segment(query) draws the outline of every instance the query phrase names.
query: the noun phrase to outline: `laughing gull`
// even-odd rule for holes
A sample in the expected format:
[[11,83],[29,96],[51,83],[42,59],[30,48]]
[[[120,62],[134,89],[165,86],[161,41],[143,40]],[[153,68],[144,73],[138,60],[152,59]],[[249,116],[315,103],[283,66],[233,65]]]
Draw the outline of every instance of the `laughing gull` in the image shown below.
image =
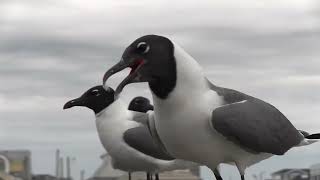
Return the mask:
[[[154,108],[153,105],[150,104],[150,100],[144,97],[139,96],[134,98],[133,98],[129,104],[128,109],[128,110],[133,111],[144,113],[145,113],[149,111],[153,111]],[[155,173],[155,179],[158,180],[159,178],[159,174],[157,173]],[[151,174],[147,172],[147,177],[153,176]],[[148,127],[149,122],[145,122],[145,126],[146,124]],[[131,176],[131,174],[129,171],[129,176]],[[148,121],[150,120],[148,119],[147,119]],[[150,129],[150,126],[149,127]],[[152,180],[152,177],[151,178]]]
[[[120,62],[115,65],[106,72],[103,79],[103,85],[110,76],[128,67],[131,68],[131,72],[119,85],[116,90],[117,96],[128,83],[147,82],[152,93],[154,105],[154,117],[157,131],[168,152],[177,158],[197,162],[208,166],[212,171],[221,163],[234,163],[237,167],[242,180],[244,180],[245,169],[250,166],[274,155],[283,155],[291,148],[310,144],[317,141],[319,134],[308,135],[297,130],[281,112],[270,104],[261,100],[238,91],[217,86],[209,82],[200,65],[178,45],[166,37],[154,35],[147,35],[137,39],[125,49]],[[221,180],[220,175],[215,176]]]
[[[139,119],[148,118],[148,114],[126,110],[128,106],[119,99],[114,99],[114,90],[110,88],[105,89],[101,86],[95,86],[86,91],[82,96],[66,103],[63,108],[66,109],[76,106],[84,106],[94,111],[96,119],[96,124],[99,137],[103,146],[112,158],[112,163],[114,168],[129,172],[129,178],[131,178],[131,172],[141,171],[148,172],[147,180],[151,178],[150,173],[157,173],[162,171],[166,171],[178,169],[185,169],[191,167],[195,167],[195,163],[185,161],[176,159],[166,153],[159,145],[155,143],[148,127],[142,124]],[[150,109],[151,111],[151,107],[146,108],[138,104],[130,107],[130,108],[139,110]]]

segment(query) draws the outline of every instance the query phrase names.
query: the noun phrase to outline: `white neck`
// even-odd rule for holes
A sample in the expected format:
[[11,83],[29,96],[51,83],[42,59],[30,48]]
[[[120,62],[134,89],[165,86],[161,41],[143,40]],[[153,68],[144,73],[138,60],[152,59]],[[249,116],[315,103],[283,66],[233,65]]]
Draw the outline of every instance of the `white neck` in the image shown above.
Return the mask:
[[130,118],[130,113],[127,109],[127,107],[125,103],[124,103],[119,99],[118,99],[109,106],[96,115],[96,125],[98,133],[100,140],[104,147],[109,153],[113,153],[118,151],[120,147],[118,143],[122,142],[123,133],[128,129],[132,127],[136,126],[137,123],[129,120]]
[[128,120],[128,111],[124,103],[119,99],[118,99],[106,108],[96,115],[96,124],[99,136],[101,140],[110,138],[111,137],[118,135],[122,135],[123,132],[127,129],[126,124]]
[[[174,54],[176,63],[177,75],[176,85],[173,90],[169,95],[167,99],[164,100],[169,100],[174,99],[174,102],[178,102],[181,98],[184,102],[185,100],[186,94],[191,94],[194,96],[201,95],[208,87],[202,67],[198,64],[198,62],[180,47],[180,46],[173,42],[174,46]],[[162,101],[161,99],[157,98],[157,96],[153,94],[153,97],[155,101]]]

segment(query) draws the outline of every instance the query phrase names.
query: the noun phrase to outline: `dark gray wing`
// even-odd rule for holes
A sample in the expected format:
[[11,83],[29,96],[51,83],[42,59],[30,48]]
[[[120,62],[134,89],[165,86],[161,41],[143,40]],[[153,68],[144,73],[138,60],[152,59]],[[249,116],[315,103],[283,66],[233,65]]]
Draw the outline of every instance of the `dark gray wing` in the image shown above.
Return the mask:
[[271,105],[261,100],[251,97],[241,102],[230,104],[215,109],[212,113],[212,125],[216,130],[228,139],[251,151],[258,152],[263,152],[281,155],[294,146],[299,144],[303,139],[302,135],[281,112]]
[[124,133],[123,138],[126,143],[133,148],[145,154],[161,160],[172,160],[176,159],[170,156],[165,152],[162,149],[153,139],[147,126],[141,126],[135,128],[129,129]]
[[149,119],[148,122],[147,126],[148,126],[149,131],[153,139],[153,140],[161,150],[163,152],[168,156],[174,158],[167,150],[164,145],[158,134],[155,124],[154,115],[152,114]]
[[208,84],[210,88],[211,89],[216,92],[219,96],[223,97],[225,104],[229,104],[233,103],[238,102],[249,99],[250,99],[254,98],[250,96],[241,92],[231,89],[220,87],[213,84],[207,79],[206,79]]

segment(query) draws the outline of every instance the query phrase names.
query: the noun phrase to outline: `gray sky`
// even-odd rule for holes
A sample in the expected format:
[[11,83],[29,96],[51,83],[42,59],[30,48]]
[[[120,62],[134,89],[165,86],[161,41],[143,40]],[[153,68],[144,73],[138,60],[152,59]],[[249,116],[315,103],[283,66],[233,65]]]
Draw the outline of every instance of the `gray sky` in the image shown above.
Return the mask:
[[[103,151],[96,133],[93,114],[89,109],[77,108],[67,111],[62,110],[63,103],[78,96],[90,87],[101,83],[102,74],[113,64],[117,62],[125,47],[135,39],[146,34],[158,34],[167,36],[175,40],[201,64],[210,80],[215,84],[236,89],[270,102],[281,110],[297,128],[313,132],[320,132],[320,8],[320,4],[310,0],[223,0],[199,0],[195,1],[169,0],[140,1],[126,0],[94,0],[90,1],[70,0],[59,1],[53,0],[0,0],[0,83],[0,145],[1,149],[11,149],[20,148],[33,150],[33,172],[38,173],[54,173],[54,152],[57,147],[62,149],[64,155],[73,155],[78,159],[73,162],[75,176],[81,168],[87,169],[89,176],[100,162],[98,157]],[[308,167],[314,163],[320,163],[319,154],[320,143],[305,147],[293,149],[286,156],[271,158],[247,170],[247,179],[252,179],[251,175],[263,171],[269,172],[288,167]],[[144,84],[136,84],[126,88],[123,94],[128,101],[136,95],[150,95]],[[235,168],[225,167],[222,174],[226,179],[230,177],[239,178]],[[122,73],[111,80],[113,87],[126,73]]]

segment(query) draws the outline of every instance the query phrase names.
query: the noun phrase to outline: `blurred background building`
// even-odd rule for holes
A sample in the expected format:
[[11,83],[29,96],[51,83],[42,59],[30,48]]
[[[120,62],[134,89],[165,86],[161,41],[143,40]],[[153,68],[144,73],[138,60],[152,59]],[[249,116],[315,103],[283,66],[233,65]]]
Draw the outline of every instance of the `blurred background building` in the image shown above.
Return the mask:
[[56,161],[55,162],[55,175],[45,174],[33,174],[32,169],[31,152],[28,150],[0,150],[0,180],[72,180],[71,173],[71,161],[72,159],[68,156],[63,158],[60,154],[60,150],[57,150],[55,156]]
[[[32,173],[32,169],[31,152],[28,150],[0,150],[0,180],[73,180],[71,173],[72,169],[71,162],[75,160],[75,158],[70,156],[62,156],[60,150],[56,150],[56,154],[51,156],[55,159],[53,171],[54,175],[48,174],[36,174]],[[272,173],[266,178],[263,177],[266,171],[263,171],[254,176],[254,179],[259,180],[320,180],[320,163],[312,165],[308,168],[300,168],[290,169],[288,168],[279,170]],[[111,157],[107,154],[105,154],[100,157],[102,161],[91,177],[85,179],[85,170],[83,169],[79,172],[74,172],[80,174],[80,178],[76,180],[128,180],[128,173],[113,168],[111,162]],[[200,169],[199,167],[192,169],[179,170],[160,173],[160,180],[201,180]],[[132,180],[146,180],[146,172],[136,172],[132,174]],[[229,180],[233,180],[230,177]]]
[[320,180],[320,162],[319,164],[315,164],[310,167],[310,180]]
[[16,179],[31,180],[32,176],[31,171],[31,152],[27,150],[12,150],[8,151],[0,151],[0,178],[6,180]]
[[126,174],[125,173],[125,172],[118,170],[114,169],[111,164],[111,157],[107,154],[105,154],[101,156],[102,162],[101,164],[94,173],[91,178],[88,179],[93,180],[116,180],[120,177]]
[[[102,163],[94,173],[93,176],[88,180],[127,180],[128,178],[128,173],[119,170],[113,169],[111,162],[111,157],[106,154],[101,156],[102,162]],[[198,166],[197,168],[191,169],[179,170],[167,172],[160,173],[159,176],[161,180],[201,180],[200,175],[200,169]],[[132,173],[132,180],[145,180],[146,178],[146,173],[144,172],[134,172],[136,173]]]
[[310,169],[284,169],[277,171],[271,174],[273,180],[309,180],[310,176]]

